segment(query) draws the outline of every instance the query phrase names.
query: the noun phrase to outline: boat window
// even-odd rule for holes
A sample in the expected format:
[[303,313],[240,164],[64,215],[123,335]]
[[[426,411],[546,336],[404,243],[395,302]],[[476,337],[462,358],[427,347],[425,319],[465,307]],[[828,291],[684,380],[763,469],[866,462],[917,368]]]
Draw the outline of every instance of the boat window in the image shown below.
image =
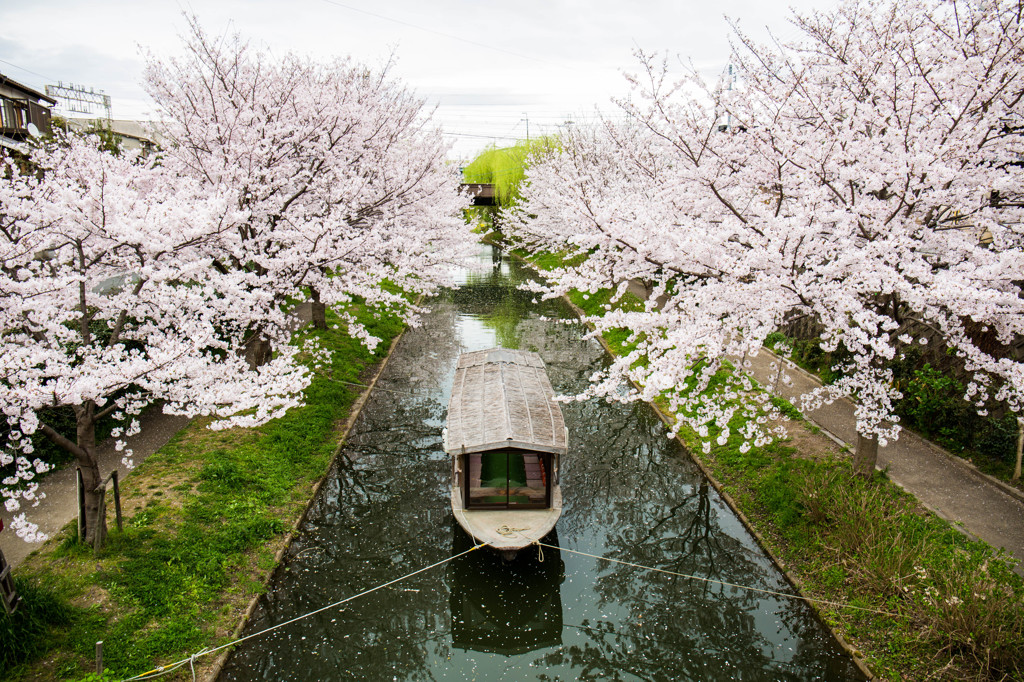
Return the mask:
[[549,506],[550,454],[515,451],[494,451],[466,455],[468,462],[466,507],[527,508],[545,508]]

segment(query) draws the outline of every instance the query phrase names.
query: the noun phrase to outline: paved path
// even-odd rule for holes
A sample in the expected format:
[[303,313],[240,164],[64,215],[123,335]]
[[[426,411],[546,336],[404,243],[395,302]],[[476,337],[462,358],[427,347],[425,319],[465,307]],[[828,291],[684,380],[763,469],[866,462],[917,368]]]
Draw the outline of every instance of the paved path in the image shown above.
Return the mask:
[[[40,489],[46,496],[37,507],[22,507],[28,520],[39,525],[40,530],[51,537],[78,515],[76,481],[76,468],[73,463],[46,476],[40,483]],[[133,461],[136,466],[165,444],[182,428],[189,422],[189,418],[165,415],[158,408],[147,411],[140,419],[141,432],[126,440],[133,453]],[[9,563],[15,568],[40,544],[29,544],[17,537],[12,529],[8,527],[0,535],[0,548]],[[116,468],[122,481],[130,472],[121,462],[124,453],[115,451],[113,438],[98,446],[98,458],[101,475],[105,477]],[[113,498],[108,496],[108,522],[113,522]],[[9,523],[10,515],[5,513],[5,521]]]
[[[944,519],[957,524],[969,534],[1006,550],[1023,563],[1017,571],[1024,569],[1024,493],[982,474],[965,462],[915,434],[904,429],[897,441],[879,449],[878,468],[887,469],[889,478],[913,495],[925,506]],[[853,402],[843,399],[804,415],[829,435],[845,444],[856,443],[856,435]],[[795,403],[798,396],[821,384],[815,377],[786,361],[786,372],[793,381],[789,387],[778,381],[778,394]],[[780,358],[765,350],[752,360],[751,369],[756,379],[769,388],[775,385],[775,372],[770,366]]]
[[[40,483],[40,489],[46,496],[37,507],[23,507],[27,520],[37,524],[43,533],[52,536],[77,516],[76,468],[73,463],[46,476]],[[136,466],[164,445],[189,422],[189,418],[163,414],[158,407],[150,410],[140,418],[141,432],[126,440],[133,453],[132,460]],[[17,567],[40,544],[29,544],[18,538],[9,526],[11,514],[2,512],[6,528],[0,535],[0,548],[11,567]],[[110,439],[98,447],[99,471],[104,478],[113,470],[117,469],[121,480],[131,472],[121,462],[123,453],[114,451],[114,440]],[[296,328],[310,321],[309,304],[299,304],[293,312]],[[113,522],[113,499],[108,496],[108,522]]]

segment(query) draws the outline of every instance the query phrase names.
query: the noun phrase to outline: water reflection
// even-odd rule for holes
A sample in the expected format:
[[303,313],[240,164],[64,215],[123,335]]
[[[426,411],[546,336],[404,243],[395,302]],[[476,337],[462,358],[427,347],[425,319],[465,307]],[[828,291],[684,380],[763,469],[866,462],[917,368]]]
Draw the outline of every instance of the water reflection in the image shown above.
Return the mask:
[[450,300],[459,309],[455,332],[467,350],[483,349],[496,346],[520,350],[523,336],[522,322],[529,317],[531,312],[537,314],[542,306],[551,314],[559,317],[562,309],[557,305],[539,306],[534,294],[523,291],[512,285],[524,280],[522,268],[490,246],[483,246],[477,263],[490,262],[490,267],[478,267],[467,270],[458,280],[463,286],[450,293]]
[[[545,563],[505,566],[481,550],[434,570],[247,642],[229,659],[222,680],[398,679],[402,680],[639,679],[861,680],[855,667],[803,602],[663,573],[653,573],[595,558],[606,556],[667,571],[784,592],[792,589],[678,445],[666,438],[661,423],[646,405],[572,401],[563,406],[571,447],[563,463],[563,512],[557,528],[561,552],[545,552]],[[440,435],[458,353],[502,344],[540,352],[556,392],[576,393],[606,360],[601,349],[557,300],[533,304],[533,295],[514,288],[529,273],[488,250],[481,253],[480,267],[461,274],[465,287],[432,300],[422,325],[404,335],[283,563],[245,633],[255,632],[450,557],[468,540],[453,527],[448,496],[449,467]]]
[[[558,547],[557,533],[553,532],[543,540],[552,547],[524,550],[511,561],[505,561],[496,552],[476,551],[451,563],[448,573],[452,642],[456,648],[509,656],[560,646],[563,625],[560,587],[565,578],[564,565]],[[471,548],[472,542],[461,528],[452,523],[452,555],[459,554]]]

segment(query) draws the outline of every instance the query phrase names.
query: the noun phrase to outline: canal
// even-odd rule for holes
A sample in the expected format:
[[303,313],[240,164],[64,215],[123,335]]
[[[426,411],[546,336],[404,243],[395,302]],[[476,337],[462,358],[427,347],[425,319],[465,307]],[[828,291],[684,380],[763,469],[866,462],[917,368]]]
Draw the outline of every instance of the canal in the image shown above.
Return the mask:
[[[668,574],[696,575],[722,582],[784,592],[792,589],[754,540],[647,405],[588,401],[563,404],[571,444],[562,472],[563,513],[550,543],[563,549],[528,552],[508,564],[489,551],[476,551],[392,586],[244,642],[230,657],[220,680],[742,680],[858,680],[864,678],[809,607],[801,601]],[[496,346],[534,350],[543,357],[556,392],[576,394],[607,358],[561,301],[539,301],[516,287],[531,274],[490,247],[480,247],[480,266],[459,272],[460,287],[432,300],[420,326],[404,334],[337,460],[244,634],[255,633],[460,553],[472,545],[452,519],[449,497],[450,466],[442,449],[441,432],[458,353]],[[670,572],[655,573],[597,558],[602,555]]]

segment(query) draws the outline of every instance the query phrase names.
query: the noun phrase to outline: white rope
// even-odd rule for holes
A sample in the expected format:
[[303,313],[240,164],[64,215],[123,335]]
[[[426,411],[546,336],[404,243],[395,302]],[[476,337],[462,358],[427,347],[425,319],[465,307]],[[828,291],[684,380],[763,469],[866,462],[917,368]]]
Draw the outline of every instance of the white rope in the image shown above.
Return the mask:
[[620,564],[649,571],[661,573],[754,592],[818,603],[841,608],[849,608],[892,617],[899,617],[899,614],[865,607],[856,606],[849,604],[814,598],[796,594],[782,592],[736,584],[704,577],[681,573],[653,567],[646,566],[626,561],[546,544],[535,540],[534,544],[593,558]]
[[496,529],[495,528],[495,532],[506,537],[509,537],[513,535],[523,535],[523,537],[527,537],[520,532],[528,529],[528,527],[518,528],[510,527],[506,524],[504,524]]
[[[384,388],[377,386],[373,387],[375,391],[381,391],[415,397],[425,397],[442,389],[437,388],[430,388],[418,389],[423,392],[417,393],[410,391],[404,391]],[[371,388],[369,385],[360,383],[337,379],[321,374],[315,374],[316,377],[335,383],[364,388]]]
[[200,656],[206,653],[205,647],[202,651],[192,654],[189,659],[189,663],[192,677],[192,682],[196,682],[195,666],[195,659]]
[[340,600],[311,612],[305,614],[211,649],[204,649],[178,662],[156,668],[136,676],[125,679],[121,682],[130,682],[136,680],[152,679],[182,666],[188,662],[191,666],[197,658],[213,653],[247,640],[261,636],[267,633],[351,601],[447,563],[482,547],[487,543],[480,543],[469,549],[428,566],[362,592]]
[[463,523],[463,528],[470,534],[474,542],[478,543],[478,546],[485,545],[489,544],[478,538],[475,535],[471,530],[472,526],[466,516],[466,512],[464,508],[459,510],[462,514],[464,525]]

